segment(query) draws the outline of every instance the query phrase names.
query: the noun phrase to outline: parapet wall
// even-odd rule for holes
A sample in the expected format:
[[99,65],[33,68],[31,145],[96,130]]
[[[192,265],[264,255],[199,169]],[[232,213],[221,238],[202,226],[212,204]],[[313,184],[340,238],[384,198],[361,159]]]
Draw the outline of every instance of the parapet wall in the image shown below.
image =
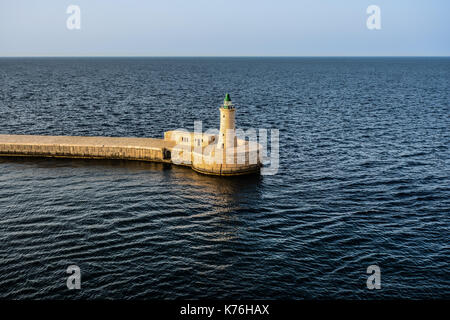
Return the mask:
[[260,170],[260,164],[247,165],[237,164],[213,164],[197,163],[192,164],[192,169],[198,172],[205,174],[228,176],[241,175],[253,173],[258,173]]
[[33,156],[52,157],[75,158],[108,159],[124,159],[133,160],[156,161],[163,161],[163,151],[160,149],[149,149],[130,147],[99,147],[77,146],[61,146],[57,145],[53,146],[23,145],[12,144],[4,145],[0,144],[0,155]]
[[[258,159],[258,154],[255,154],[254,160],[249,156],[249,152],[245,152],[241,154],[235,153],[232,157],[227,159],[225,155],[221,156],[221,161],[217,161],[216,155],[208,156],[198,154],[194,152],[193,157],[192,168],[196,171],[206,174],[221,175],[225,176],[242,175],[252,173],[258,173],[260,170],[261,164]],[[219,150],[224,153],[224,149],[219,149],[215,152]]]
[[171,162],[165,159],[165,150],[172,147],[172,143],[164,141],[160,139],[140,138],[87,137],[46,136],[0,135],[0,155],[7,156],[23,156],[46,157],[79,158],[102,159],[119,159],[148,161]]

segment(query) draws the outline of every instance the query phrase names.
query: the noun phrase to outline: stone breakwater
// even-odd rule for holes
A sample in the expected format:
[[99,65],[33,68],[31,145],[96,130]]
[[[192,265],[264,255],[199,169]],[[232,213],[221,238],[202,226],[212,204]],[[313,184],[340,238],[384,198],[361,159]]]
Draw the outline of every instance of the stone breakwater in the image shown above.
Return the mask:
[[0,135],[0,156],[71,158],[100,159],[113,159],[147,161],[178,164],[191,167],[195,170],[204,174],[221,175],[239,175],[259,172],[260,164],[250,164],[248,154],[244,164],[229,164],[207,163],[203,157],[199,157],[189,150],[184,152],[183,158],[189,158],[190,161],[181,162],[179,158],[180,152],[177,152],[175,140],[148,138],[106,137],[66,136],[11,135]]
[[168,162],[172,162],[164,157],[165,152],[175,146],[175,142],[149,138],[129,138],[107,137],[56,136],[18,135],[0,135],[0,155],[5,156],[21,156],[75,158],[102,159],[117,159]]
[[201,131],[190,132],[182,130],[166,131],[163,139],[145,138],[108,137],[54,136],[16,135],[0,135],[0,156],[22,156],[103,159],[116,159],[150,161],[168,163],[187,166],[200,173],[214,175],[229,176],[259,173],[261,167],[260,156],[263,147],[254,141],[243,139],[239,139],[236,133],[235,118],[236,109],[229,94],[226,94],[223,104],[219,107],[220,115],[220,129],[218,134],[208,134]]

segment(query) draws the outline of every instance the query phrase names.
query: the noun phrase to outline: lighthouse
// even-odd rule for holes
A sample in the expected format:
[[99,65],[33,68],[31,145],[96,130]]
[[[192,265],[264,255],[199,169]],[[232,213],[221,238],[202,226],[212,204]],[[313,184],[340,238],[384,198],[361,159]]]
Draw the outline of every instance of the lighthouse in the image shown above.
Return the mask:
[[227,93],[224,100],[223,104],[219,107],[220,113],[220,129],[217,146],[218,149],[225,149],[225,150],[229,147],[235,147],[236,143],[235,128],[235,108],[232,102],[229,94]]
[[170,153],[163,153],[163,160],[170,160],[172,163],[191,166],[195,171],[206,174],[225,176],[233,176],[259,172],[261,167],[261,163],[259,159],[260,149],[260,145],[255,142],[247,140],[239,134],[240,130],[236,129],[235,120],[235,107],[232,102],[229,94],[226,94],[223,104],[219,107],[220,115],[220,130],[209,134],[203,133],[199,135],[197,132],[189,132],[182,130],[166,131],[164,134],[164,141],[174,142],[176,144],[170,149]]

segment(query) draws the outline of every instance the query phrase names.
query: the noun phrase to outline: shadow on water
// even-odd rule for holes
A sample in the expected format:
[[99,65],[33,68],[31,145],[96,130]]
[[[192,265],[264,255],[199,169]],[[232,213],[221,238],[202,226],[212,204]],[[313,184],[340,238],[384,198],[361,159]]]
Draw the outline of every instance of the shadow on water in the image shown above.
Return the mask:
[[[47,181],[46,188],[61,188],[60,191],[70,193],[72,184],[82,184],[84,188],[96,190],[96,196],[100,196],[104,193],[113,190],[118,192],[131,193],[143,201],[148,198],[158,197],[163,204],[157,208],[148,206],[154,212],[164,212],[170,210],[171,206],[184,207],[185,216],[203,219],[214,216],[227,225],[232,220],[240,219],[248,213],[253,214],[261,199],[261,190],[263,179],[260,175],[250,175],[231,177],[210,176],[198,173],[188,167],[158,163],[139,161],[113,160],[78,159],[40,158],[8,157],[0,157],[0,165],[6,169],[7,176],[3,176],[3,180],[26,181]],[[52,178],[57,178],[61,185],[53,185]]]
[[[16,170],[22,171],[24,166],[48,170],[69,169],[72,174],[79,176],[92,174],[97,175],[105,173],[111,180],[121,178],[129,174],[129,179],[137,178],[143,179],[149,183],[155,181],[167,183],[167,189],[174,185],[180,188],[193,189],[197,190],[196,194],[201,194],[202,189],[206,192],[220,196],[222,200],[229,204],[241,200],[243,195],[248,196],[251,194],[255,195],[259,193],[264,178],[258,174],[230,177],[209,176],[197,172],[188,167],[153,162],[118,160],[76,159],[8,157],[0,157],[0,164],[6,165],[9,172]],[[39,176],[39,172],[33,171],[33,175]],[[75,171],[80,168],[80,172]]]
[[[116,274],[132,284],[136,272],[141,271],[133,265],[143,266],[158,275],[157,283],[149,282],[156,291],[133,288],[127,293],[133,296],[138,294],[163,296],[173,289],[165,287],[158,287],[158,283],[183,284],[188,283],[187,278],[196,281],[201,288],[209,287],[208,276],[221,281],[226,269],[234,277],[233,271],[229,270],[235,264],[239,264],[242,258],[232,252],[251,252],[255,245],[254,241],[246,242],[248,226],[255,223],[256,207],[260,204],[262,177],[255,175],[232,177],[222,177],[202,175],[187,167],[138,161],[0,157],[0,181],[10,181],[9,187],[14,190],[15,204],[8,214],[10,220],[15,213],[18,229],[24,228],[21,222],[29,218],[52,222],[46,228],[59,228],[57,232],[47,231],[34,234],[21,242],[37,242],[41,245],[36,252],[47,250],[64,259],[52,261],[54,269],[61,269],[63,265],[72,263],[66,255],[83,256],[76,261],[91,274],[102,274],[104,269],[112,269],[118,256],[132,265]],[[58,211],[53,214],[49,211],[40,211],[41,206],[48,203],[58,204]],[[171,295],[190,296],[189,287],[183,285]],[[163,270],[157,261],[171,261],[176,264]],[[101,287],[101,279],[93,277],[88,280],[96,287]],[[51,246],[62,239],[66,244],[64,248]],[[22,212],[26,212],[35,206],[32,216],[23,217]],[[27,223],[26,228],[30,230],[39,226]],[[100,296],[105,297],[110,293],[98,291]],[[186,267],[183,272],[176,269],[181,265]],[[123,294],[123,289],[117,288],[117,295]],[[31,255],[27,259],[38,259]],[[17,266],[22,263],[16,259]],[[72,247],[66,243],[74,243]],[[63,293],[55,292],[56,296]]]

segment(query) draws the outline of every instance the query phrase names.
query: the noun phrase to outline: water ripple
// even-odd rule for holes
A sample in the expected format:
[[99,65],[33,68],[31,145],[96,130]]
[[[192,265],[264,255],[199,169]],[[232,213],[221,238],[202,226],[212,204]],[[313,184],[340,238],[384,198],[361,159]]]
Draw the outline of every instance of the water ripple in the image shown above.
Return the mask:
[[[450,59],[380,58],[279,59],[269,58],[87,59],[0,59],[3,80],[0,84],[0,109],[1,133],[160,137],[163,131],[183,127],[192,130],[194,120],[203,120],[203,129],[218,127],[218,105],[225,92],[230,92],[236,104],[238,127],[280,128],[280,170],[276,176],[244,177],[225,179],[200,175],[187,168],[140,162],[0,158],[0,299],[73,299],[272,298],[282,299],[323,298],[450,298],[448,269],[450,222],[450,166],[449,141]],[[366,267],[372,264],[380,265],[382,272],[382,290],[374,293],[365,289]],[[70,295],[66,287],[66,267],[73,263],[82,269],[82,290]]]

